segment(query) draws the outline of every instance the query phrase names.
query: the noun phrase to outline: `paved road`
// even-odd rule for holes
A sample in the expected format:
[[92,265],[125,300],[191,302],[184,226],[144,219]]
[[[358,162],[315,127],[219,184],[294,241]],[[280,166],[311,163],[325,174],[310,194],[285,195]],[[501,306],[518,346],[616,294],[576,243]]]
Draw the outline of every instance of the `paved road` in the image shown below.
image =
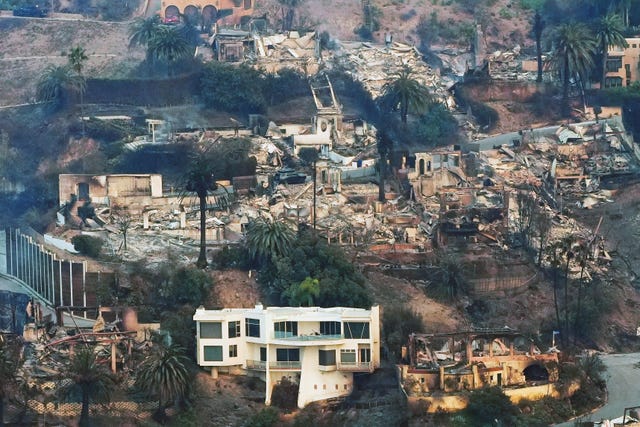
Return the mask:
[[[640,368],[634,368],[633,365],[640,362],[640,353],[631,353],[627,354],[613,354],[600,356],[607,367],[606,378],[607,376],[608,398],[608,402],[604,406],[594,413],[585,417],[584,421],[599,421],[603,419],[612,419],[622,416],[625,408],[629,407],[640,406]],[[575,422],[571,421],[561,424],[557,424],[556,427],[573,427]]]

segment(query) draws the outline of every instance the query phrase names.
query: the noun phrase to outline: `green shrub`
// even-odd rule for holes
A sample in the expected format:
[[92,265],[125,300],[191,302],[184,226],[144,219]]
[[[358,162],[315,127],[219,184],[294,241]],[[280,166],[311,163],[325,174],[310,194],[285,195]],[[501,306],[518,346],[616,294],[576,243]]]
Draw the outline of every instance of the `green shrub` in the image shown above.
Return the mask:
[[359,36],[362,40],[366,41],[370,41],[373,40],[373,34],[371,30],[366,26],[363,25],[354,30],[354,33]]
[[290,381],[283,377],[283,379],[277,384],[273,386],[273,390],[271,400],[272,405],[287,411],[293,410],[297,408],[297,400],[299,389],[299,385]]
[[277,409],[273,407],[266,407],[259,412],[248,419],[244,425],[244,427],[270,427],[274,426],[278,423],[279,419],[279,413]]
[[221,250],[216,252],[213,256],[213,263],[217,269],[237,268],[244,269],[248,268],[248,261],[249,257],[245,249],[240,246],[233,246],[225,245]]
[[524,9],[539,10],[541,9],[545,2],[545,0],[520,0],[519,3],[520,3],[520,7]]
[[383,310],[382,327],[382,337],[385,342],[391,354],[396,360],[400,359],[402,345],[406,345],[410,333],[420,333],[424,330],[424,326],[422,318],[418,313],[404,306],[396,305],[387,307]]
[[499,422],[499,425],[516,425],[518,410],[504,393],[500,387],[489,387],[471,392],[468,405],[464,412],[465,418],[475,426],[492,426]]
[[428,112],[420,116],[419,120],[412,124],[413,132],[420,144],[429,147],[452,144],[459,140],[458,123],[451,113],[447,109],[443,104],[435,104],[430,108]]
[[77,251],[82,254],[93,258],[97,258],[100,255],[104,241],[102,239],[97,237],[85,235],[78,235],[73,237],[71,241]]
[[246,65],[235,66],[233,65],[214,61],[209,63],[204,67],[201,80],[201,96],[206,106],[230,112],[247,113],[259,113],[265,111],[266,103],[263,93],[263,80],[260,72]]

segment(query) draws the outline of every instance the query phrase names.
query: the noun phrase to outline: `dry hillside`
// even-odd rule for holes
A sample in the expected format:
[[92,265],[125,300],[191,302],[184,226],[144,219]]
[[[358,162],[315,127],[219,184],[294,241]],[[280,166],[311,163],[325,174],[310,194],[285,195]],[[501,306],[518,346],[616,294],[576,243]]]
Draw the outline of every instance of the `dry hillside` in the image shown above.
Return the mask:
[[[439,21],[448,26],[456,25],[461,23],[471,25],[475,22],[481,24],[485,33],[484,42],[489,51],[512,47],[516,44],[531,46],[533,40],[527,40],[530,26],[531,12],[520,8],[518,2],[509,0],[371,0],[371,4],[379,11],[380,29],[373,34],[376,40],[383,41],[385,32],[393,33],[395,40],[419,45],[419,39],[415,31],[421,18],[429,18],[435,13]],[[306,0],[297,10],[297,22],[309,26],[316,27],[321,31],[327,31],[334,37],[340,40],[350,40],[357,39],[354,30],[361,26],[364,19],[362,6],[363,2],[348,0]],[[266,0],[260,4],[256,16],[266,13],[273,19],[281,16],[278,0]]]
[[0,87],[0,106],[24,103],[32,101],[35,95],[35,87],[44,69],[50,65],[64,65],[67,61],[66,54],[72,47],[79,46],[84,48],[89,58],[85,67],[85,75],[93,77],[111,77],[124,75],[136,66],[144,57],[144,51],[140,49],[128,49],[128,23],[112,23],[82,20],[58,20],[0,17],[0,73],[3,77],[3,83]]

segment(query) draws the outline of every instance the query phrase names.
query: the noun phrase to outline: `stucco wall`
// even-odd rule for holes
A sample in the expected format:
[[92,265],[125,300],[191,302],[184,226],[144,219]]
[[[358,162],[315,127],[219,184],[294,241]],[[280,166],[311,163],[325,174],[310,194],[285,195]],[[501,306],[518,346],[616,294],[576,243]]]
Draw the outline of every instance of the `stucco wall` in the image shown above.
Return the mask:
[[[547,396],[557,398],[570,396],[578,390],[580,386],[576,383],[572,383],[564,392],[557,384],[550,384],[512,389],[505,389],[503,391],[515,405],[524,399],[535,400],[539,400]],[[448,395],[421,397],[408,396],[408,405],[413,408],[426,407],[426,413],[435,413],[439,409],[451,412],[462,410],[468,405],[468,394],[461,394],[457,395]]]

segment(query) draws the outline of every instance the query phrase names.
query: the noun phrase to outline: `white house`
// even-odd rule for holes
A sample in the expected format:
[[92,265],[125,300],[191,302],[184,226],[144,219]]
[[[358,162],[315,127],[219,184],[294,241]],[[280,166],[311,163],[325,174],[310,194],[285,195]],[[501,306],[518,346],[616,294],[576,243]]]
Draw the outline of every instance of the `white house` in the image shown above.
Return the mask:
[[250,309],[235,309],[207,310],[201,307],[196,310],[193,318],[197,325],[197,361],[201,367],[210,367],[214,378],[220,372],[258,376],[266,382],[265,404],[270,404],[273,386],[285,378],[299,385],[298,404],[301,408],[310,402],[348,395],[352,390],[354,372],[372,372],[380,366],[380,335],[379,306],[374,306],[370,310],[338,307],[329,308],[309,307],[267,307],[257,305]]

